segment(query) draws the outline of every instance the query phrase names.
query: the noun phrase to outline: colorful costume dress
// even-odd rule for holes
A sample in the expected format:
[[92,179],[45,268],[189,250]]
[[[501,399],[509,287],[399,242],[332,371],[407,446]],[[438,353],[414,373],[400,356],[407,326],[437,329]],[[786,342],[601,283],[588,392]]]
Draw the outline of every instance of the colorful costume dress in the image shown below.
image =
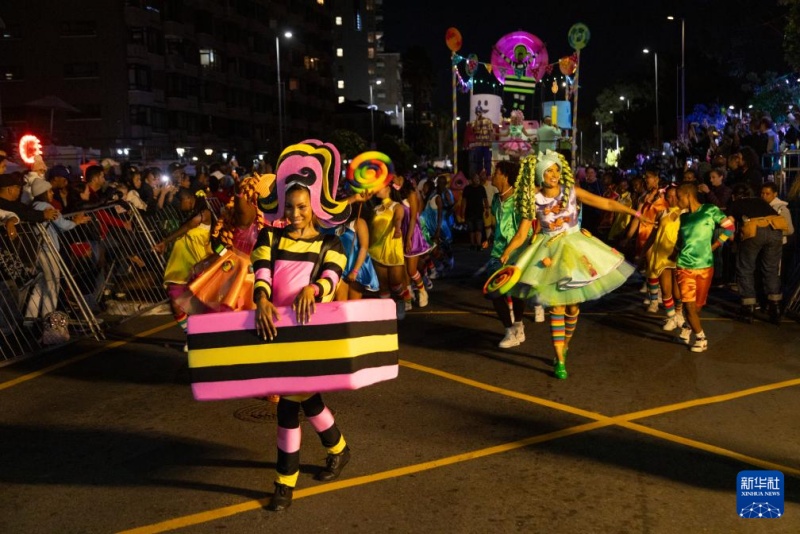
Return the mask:
[[[360,247],[355,229],[355,220],[344,225],[340,225],[334,229],[319,229],[323,233],[330,233],[338,236],[342,244],[344,252],[347,257],[347,262],[342,276],[345,276],[351,272],[357,260],[360,251]],[[367,291],[375,292],[379,290],[379,281],[371,258],[368,253],[357,274],[356,281],[364,287]]]
[[[408,250],[404,250],[405,257],[411,257],[420,256],[432,250],[434,247],[423,232],[422,227],[420,214],[418,213],[416,217],[416,224],[411,239],[411,248]],[[404,215],[402,223],[402,232],[405,237],[407,235],[410,224],[411,213],[410,204],[406,198],[402,202],[404,211]]]
[[664,269],[674,269],[676,265],[675,259],[669,259],[672,255],[677,242],[680,225],[680,216],[681,210],[678,206],[669,208],[661,213],[656,231],[655,241],[653,243],[648,252],[647,271],[645,275],[648,278],[658,278]]
[[[425,207],[422,212],[420,217],[422,224],[422,231],[427,241],[431,243],[435,243],[435,238],[437,227],[439,209],[436,204],[436,197],[439,195],[438,192],[434,192],[429,197]],[[440,238],[443,242],[448,243],[452,240],[452,230],[448,221],[448,217],[444,207],[444,201],[441,206],[443,211],[442,216]]]
[[[540,191],[536,193],[532,202],[522,202],[521,217],[533,220],[534,214],[542,231],[535,235],[530,244],[512,257],[510,263],[522,270],[519,282],[509,291],[510,295],[525,299],[534,298],[537,304],[550,307],[574,304],[598,298],[621,286],[634,271],[634,267],[625,261],[623,255],[596,238],[582,232],[577,221],[578,212],[575,188],[570,188],[566,205],[562,206],[565,189],[562,185],[559,195],[554,198],[545,197]],[[522,199],[531,199],[528,194]]]
[[509,124],[509,130],[508,139],[503,142],[500,147],[504,153],[520,157],[525,155],[531,151],[532,146],[524,132],[524,124]]
[[210,224],[200,224],[196,227],[191,229],[174,242],[165,270],[164,279],[164,284],[176,284],[183,285],[187,284],[193,267],[211,253],[209,242],[210,238]]
[[643,215],[639,220],[636,239],[636,255],[639,256],[644,252],[644,246],[655,226],[655,221],[657,221],[661,213],[669,207],[669,206],[662,193],[657,193],[655,198],[650,202],[644,201],[649,193],[643,193],[640,205],[640,211]]
[[254,221],[248,228],[233,228],[232,247],[227,248],[221,245],[215,247],[216,255],[211,257],[198,276],[189,283],[186,294],[182,295],[177,302],[189,313],[200,313],[203,308],[216,312],[250,310],[256,309],[252,298],[254,279],[250,255],[255,245],[259,229],[258,222]]
[[394,223],[394,208],[399,204],[390,198],[382,199],[381,204],[375,208],[374,215],[370,227],[370,243],[368,251],[374,261],[385,266],[401,266],[405,264],[402,237],[394,237],[395,228]]

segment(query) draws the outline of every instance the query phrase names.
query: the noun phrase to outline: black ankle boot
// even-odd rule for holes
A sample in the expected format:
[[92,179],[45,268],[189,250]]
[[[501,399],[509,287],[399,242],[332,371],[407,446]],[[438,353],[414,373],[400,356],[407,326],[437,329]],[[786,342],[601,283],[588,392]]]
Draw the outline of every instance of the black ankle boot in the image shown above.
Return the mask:
[[275,482],[275,489],[272,497],[267,507],[268,510],[273,511],[282,511],[286,509],[291,505],[293,496],[293,488],[289,486]]
[[780,325],[781,321],[781,311],[780,302],[774,301],[769,301],[768,306],[768,312],[770,320],[773,324]]
[[342,470],[349,461],[350,459],[350,449],[346,446],[342,453],[338,454],[328,454],[326,461],[326,465],[315,477],[316,480],[326,482],[338,478]]
[[739,319],[745,323],[752,324],[754,320],[755,305],[749,304],[751,305],[741,305],[739,313]]

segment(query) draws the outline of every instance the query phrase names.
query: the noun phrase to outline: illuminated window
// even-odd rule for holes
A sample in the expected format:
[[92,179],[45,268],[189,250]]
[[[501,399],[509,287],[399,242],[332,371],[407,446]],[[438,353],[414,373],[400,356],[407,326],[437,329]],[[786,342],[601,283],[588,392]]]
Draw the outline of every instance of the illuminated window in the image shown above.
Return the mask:
[[369,47],[367,50],[369,59],[374,59],[375,55],[375,50],[373,47]]
[[317,4],[320,5],[324,5],[325,3],[325,1],[323,0],[317,0]]
[[337,16],[336,18],[335,16],[335,23],[337,26],[341,26],[343,23],[342,17],[341,16]]
[[337,88],[340,89],[344,89],[344,80],[338,80],[337,83]]
[[367,42],[371,44],[375,42],[375,36],[374,32],[368,32],[367,41]]
[[345,101],[345,97],[343,96],[339,96],[338,98],[338,102],[339,104],[343,104]]
[[343,57],[343,48],[337,48],[336,53],[337,57]]
[[212,69],[218,68],[219,64],[218,61],[218,57],[214,49],[199,49],[200,58],[200,62],[201,66],[205,68]]
[[304,66],[306,70],[313,70],[315,71],[319,69],[320,62],[319,58],[308,56],[304,56]]

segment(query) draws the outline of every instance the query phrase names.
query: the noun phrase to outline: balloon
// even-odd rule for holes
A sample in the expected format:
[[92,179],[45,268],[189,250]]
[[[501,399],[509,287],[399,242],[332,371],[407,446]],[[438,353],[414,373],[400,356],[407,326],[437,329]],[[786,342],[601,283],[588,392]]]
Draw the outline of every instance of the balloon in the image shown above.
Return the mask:
[[392,161],[386,154],[376,151],[367,151],[355,157],[351,162],[347,170],[347,178],[348,184],[353,191],[357,193],[361,193],[373,191],[377,191],[390,184],[394,177],[394,167]]
[[581,50],[588,44],[590,37],[590,32],[587,26],[582,23],[575,23],[570,29],[568,33],[568,42],[571,47],[576,50]]
[[456,52],[460,50],[462,46],[462,37],[458,29],[454,27],[450,27],[446,32],[445,38],[447,46],[452,52]]
[[575,73],[577,66],[576,62],[572,56],[568,56],[560,59],[559,62],[559,68],[562,74],[569,76]]
[[544,43],[537,37],[527,32],[517,31],[505,35],[500,38],[492,49],[491,62],[492,72],[500,83],[505,83],[506,77],[523,76],[533,78],[539,82],[544,75],[548,62],[548,54]]

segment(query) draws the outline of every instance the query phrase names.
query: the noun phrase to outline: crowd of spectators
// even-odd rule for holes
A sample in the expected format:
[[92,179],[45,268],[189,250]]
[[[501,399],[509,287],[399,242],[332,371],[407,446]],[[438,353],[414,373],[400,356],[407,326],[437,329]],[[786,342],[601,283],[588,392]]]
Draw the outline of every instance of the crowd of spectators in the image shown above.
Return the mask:
[[[77,168],[59,164],[48,167],[41,156],[37,156],[29,171],[6,173],[7,154],[0,150],[0,270],[0,283],[6,288],[13,286],[15,295],[20,295],[16,310],[0,310],[0,315],[16,312],[21,314],[24,326],[39,330],[45,318],[64,304],[58,300],[63,274],[49,249],[45,247],[31,223],[44,223],[55,249],[77,282],[94,311],[99,311],[102,304],[93,295],[124,297],[124,291],[109,285],[109,281],[121,277],[114,274],[143,273],[145,280],[158,280],[163,274],[154,267],[159,264],[148,257],[153,253],[143,232],[149,232],[156,241],[180,225],[179,202],[183,192],[193,195],[200,189],[224,206],[233,194],[234,180],[232,176],[246,171],[231,164],[190,167],[177,162],[163,170],[156,167],[140,167],[128,162],[118,163],[113,160],[91,161]],[[0,307],[9,308],[10,302],[0,300]],[[135,225],[136,220],[142,221],[143,227]]]

